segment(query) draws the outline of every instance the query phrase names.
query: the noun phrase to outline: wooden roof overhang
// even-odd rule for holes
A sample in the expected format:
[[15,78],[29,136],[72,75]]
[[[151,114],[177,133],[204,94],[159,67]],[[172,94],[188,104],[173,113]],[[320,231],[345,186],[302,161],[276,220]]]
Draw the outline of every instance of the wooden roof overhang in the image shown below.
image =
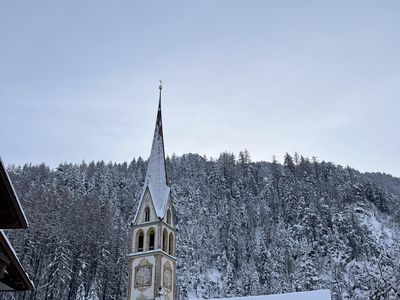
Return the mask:
[[1,229],[16,229],[27,228],[28,223],[25,216],[19,201],[3,163],[0,158],[0,291],[24,291],[33,289],[33,284],[24,270],[12,246],[4,233]]
[[24,291],[33,289],[33,284],[24,270],[15,253],[10,243],[2,230],[0,230],[0,291]]
[[28,224],[25,216],[19,201],[9,177],[1,159],[0,160],[0,229],[12,229],[27,228]]

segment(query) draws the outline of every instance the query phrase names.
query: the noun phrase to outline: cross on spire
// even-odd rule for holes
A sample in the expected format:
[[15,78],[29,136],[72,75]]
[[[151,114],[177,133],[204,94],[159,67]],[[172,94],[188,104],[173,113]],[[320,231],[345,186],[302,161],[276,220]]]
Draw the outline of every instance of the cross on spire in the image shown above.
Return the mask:
[[159,81],[160,85],[159,83],[159,110],[161,110],[161,99],[162,93],[163,83],[161,79]]

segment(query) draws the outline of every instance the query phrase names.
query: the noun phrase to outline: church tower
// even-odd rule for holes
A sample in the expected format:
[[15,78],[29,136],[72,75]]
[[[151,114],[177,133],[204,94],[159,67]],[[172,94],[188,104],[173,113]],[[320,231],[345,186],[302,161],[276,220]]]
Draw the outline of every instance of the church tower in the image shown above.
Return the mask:
[[174,212],[172,200],[170,196],[170,189],[167,184],[167,179],[165,159],[163,133],[162,126],[161,103],[161,98],[162,84],[159,88],[160,91],[158,109],[154,134],[150,157],[149,156],[147,171],[138,209],[135,216],[131,232],[132,236],[132,242],[130,246],[130,253],[128,257],[129,280],[128,289],[128,300],[147,300],[161,297],[167,300],[175,300],[176,286],[176,236]]

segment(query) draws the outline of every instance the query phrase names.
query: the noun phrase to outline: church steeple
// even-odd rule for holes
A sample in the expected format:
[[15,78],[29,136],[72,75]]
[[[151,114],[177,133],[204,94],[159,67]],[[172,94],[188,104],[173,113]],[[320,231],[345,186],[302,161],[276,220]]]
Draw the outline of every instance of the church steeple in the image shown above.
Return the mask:
[[168,203],[170,189],[167,185],[167,179],[165,159],[164,141],[163,134],[162,122],[161,99],[162,86],[160,83],[159,90],[159,99],[158,108],[155,127],[151,151],[148,163],[147,171],[141,199],[141,203],[147,189],[148,189],[150,193],[156,213],[157,217],[164,219],[166,207]]
[[146,300],[155,299],[162,293],[164,300],[175,300],[176,290],[176,233],[173,202],[170,196],[170,189],[167,184],[167,179],[164,146],[161,105],[161,98],[162,86],[160,83],[159,90],[159,101],[155,127],[150,155],[144,185],[139,204],[132,227],[130,248],[130,252],[128,256],[129,276],[128,291],[128,300]]

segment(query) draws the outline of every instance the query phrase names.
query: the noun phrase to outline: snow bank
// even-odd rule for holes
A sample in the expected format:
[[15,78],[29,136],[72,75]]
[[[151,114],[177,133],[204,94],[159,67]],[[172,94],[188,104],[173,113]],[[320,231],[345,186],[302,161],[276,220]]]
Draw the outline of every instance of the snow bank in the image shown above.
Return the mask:
[[[281,294],[268,295],[254,296],[239,297],[223,298],[215,298],[213,299],[224,300],[279,300],[331,300],[331,295],[329,290],[325,289],[326,290],[320,290],[312,291]],[[199,298],[189,297],[189,300],[194,300]]]

